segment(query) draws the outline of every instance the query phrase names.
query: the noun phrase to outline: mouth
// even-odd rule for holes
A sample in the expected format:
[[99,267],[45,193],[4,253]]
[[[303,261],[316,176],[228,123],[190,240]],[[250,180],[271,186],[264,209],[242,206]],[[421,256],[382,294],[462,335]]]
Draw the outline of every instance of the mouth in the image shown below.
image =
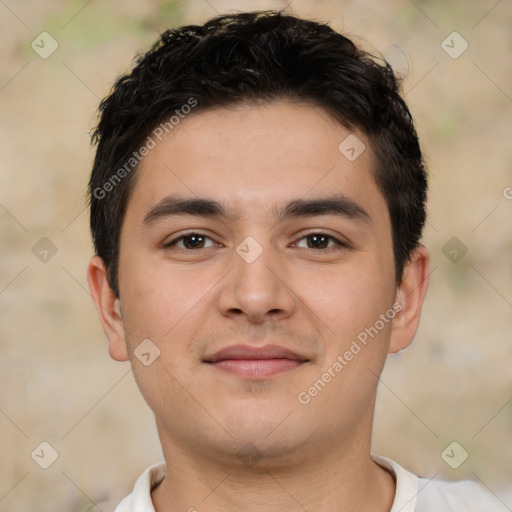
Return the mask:
[[204,362],[219,370],[235,374],[242,377],[254,379],[261,379],[273,376],[280,373],[293,370],[302,366],[310,360],[286,348],[275,345],[269,345],[262,347],[253,347],[245,345],[234,345],[225,348],[206,358]]

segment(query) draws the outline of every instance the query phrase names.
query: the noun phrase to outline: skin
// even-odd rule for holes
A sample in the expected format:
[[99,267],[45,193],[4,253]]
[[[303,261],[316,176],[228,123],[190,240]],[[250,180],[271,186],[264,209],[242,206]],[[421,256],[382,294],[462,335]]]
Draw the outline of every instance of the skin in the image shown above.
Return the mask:
[[[396,352],[410,345],[417,329],[428,280],[429,254],[423,246],[413,251],[399,287],[395,280],[390,218],[384,198],[372,177],[373,153],[365,135],[354,132],[367,148],[355,161],[349,161],[337,148],[350,132],[321,109],[305,104],[278,101],[262,106],[248,105],[213,109],[188,116],[141,161],[121,232],[119,271],[120,296],[118,300],[109,286],[102,259],[93,257],[88,268],[88,282],[115,361],[130,360],[138,386],[153,412],[167,465],[167,477],[151,494],[157,512],[172,512],[192,509],[216,511],[390,511],[396,486],[391,474],[370,459],[371,435],[377,383],[388,352]],[[259,380],[220,370],[203,360],[219,349],[238,343],[259,347],[275,343],[297,352],[308,361],[292,369]],[[344,194],[368,213],[368,220],[332,215],[316,215],[278,220],[273,210],[294,199],[318,199],[330,197],[335,193]],[[298,393],[308,390],[366,328],[373,325],[397,301],[403,309],[306,405],[299,402]],[[146,214],[168,195],[190,198],[208,198],[222,203],[230,217],[164,216],[144,224]],[[147,367],[133,353],[142,340],[150,338],[161,354]],[[246,262],[235,249],[250,235],[263,249],[253,263]],[[163,245],[192,230],[207,236],[194,245],[186,238],[167,248]],[[347,244],[338,246],[333,239],[311,240],[314,233],[323,233]],[[251,449],[258,454],[257,460],[246,461]]]

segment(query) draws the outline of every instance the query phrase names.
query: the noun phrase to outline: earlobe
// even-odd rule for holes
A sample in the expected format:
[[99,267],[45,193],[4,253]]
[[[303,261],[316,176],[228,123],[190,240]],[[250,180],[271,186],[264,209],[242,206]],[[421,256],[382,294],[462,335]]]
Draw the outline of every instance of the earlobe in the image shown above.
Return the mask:
[[126,344],[124,325],[122,317],[120,301],[115,295],[108,281],[105,265],[102,259],[98,256],[94,256],[89,263],[87,271],[87,276],[90,292],[97,310],[99,318],[108,340],[110,354],[113,359],[119,361],[128,361],[128,352]]
[[396,302],[400,303],[401,309],[397,314],[393,320],[389,353],[395,353],[406,348],[412,341],[418,329],[421,312],[424,300],[428,286],[430,257],[428,251],[425,247],[421,246],[415,249],[411,252],[410,259],[404,270],[403,278],[397,289]]

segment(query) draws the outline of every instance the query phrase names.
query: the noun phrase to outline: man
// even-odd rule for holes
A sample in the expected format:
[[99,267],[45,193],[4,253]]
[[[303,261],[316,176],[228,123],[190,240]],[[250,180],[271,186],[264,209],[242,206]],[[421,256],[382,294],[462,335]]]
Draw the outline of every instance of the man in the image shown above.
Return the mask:
[[203,25],[167,31],[147,54],[141,56],[131,73],[118,79],[111,94],[100,104],[100,120],[93,138],[98,145],[90,182],[91,226],[96,252],[88,268],[89,286],[114,359],[131,362],[135,379],[154,416],[166,463],[146,470],[116,512],[239,511],[360,511],[391,512],[503,511],[501,503],[471,482],[452,483],[418,478],[391,460],[371,454],[371,435],[377,385],[387,354],[407,348],[416,333],[428,280],[429,252],[419,243],[425,219],[427,180],[416,132],[392,70],[325,25],[274,12],[219,16]]

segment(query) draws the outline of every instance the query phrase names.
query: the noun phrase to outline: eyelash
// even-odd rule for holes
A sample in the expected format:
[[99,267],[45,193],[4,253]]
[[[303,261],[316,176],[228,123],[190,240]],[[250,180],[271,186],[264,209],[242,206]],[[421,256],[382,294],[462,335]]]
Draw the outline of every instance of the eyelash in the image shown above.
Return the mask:
[[[335,237],[327,233],[320,231],[313,231],[302,236],[298,241],[300,241],[308,237],[316,235],[324,236],[333,241],[339,247],[330,247],[323,249],[307,248],[308,250],[319,251],[327,252],[333,250],[346,249],[350,248],[349,244],[339,240]],[[163,248],[169,249],[177,243],[183,239],[197,235],[207,238],[213,241],[213,239],[204,233],[197,231],[192,231],[187,233],[183,234],[164,244]],[[180,248],[179,249],[186,251],[197,251],[203,248],[195,249]]]

